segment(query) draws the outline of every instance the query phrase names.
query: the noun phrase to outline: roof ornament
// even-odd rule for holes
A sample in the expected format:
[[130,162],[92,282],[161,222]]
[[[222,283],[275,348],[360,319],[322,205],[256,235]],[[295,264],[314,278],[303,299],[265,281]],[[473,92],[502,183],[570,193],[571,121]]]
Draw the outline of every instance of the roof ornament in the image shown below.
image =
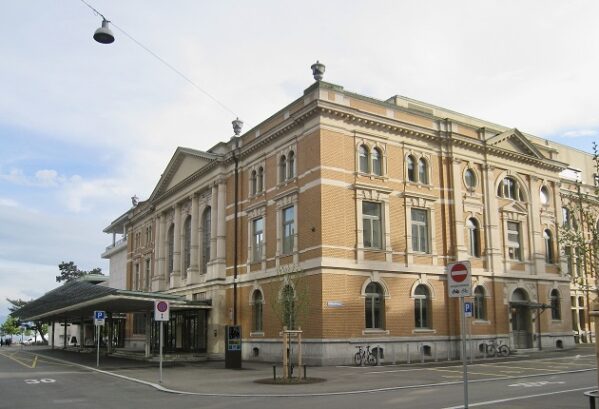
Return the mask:
[[242,129],[243,124],[243,120],[242,122],[238,117],[233,121],[232,120],[233,129],[236,137],[237,135],[237,138],[240,134]]
[[322,80],[326,68],[324,64],[320,63],[317,59],[317,62],[312,65],[311,67],[314,79],[318,81]]
[[131,197],[131,200],[133,207],[137,207],[137,206],[139,203],[139,198],[135,195]]

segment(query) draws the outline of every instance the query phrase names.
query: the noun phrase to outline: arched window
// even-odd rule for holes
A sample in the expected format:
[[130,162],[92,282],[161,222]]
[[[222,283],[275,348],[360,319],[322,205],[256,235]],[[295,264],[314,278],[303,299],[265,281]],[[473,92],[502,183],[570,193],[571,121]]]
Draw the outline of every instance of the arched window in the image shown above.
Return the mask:
[[554,261],[553,250],[553,243],[551,231],[549,229],[545,229],[543,233],[544,240],[545,244],[545,262],[551,265]]
[[558,290],[554,288],[551,292],[551,312],[552,320],[561,320],[561,308],[560,295]]
[[381,152],[379,148],[374,148],[371,155],[372,159],[372,172],[373,174],[378,176],[382,176],[382,156]]
[[414,300],[415,328],[420,329],[426,329],[431,328],[430,305],[430,294],[428,288],[423,284],[417,286],[414,292]]
[[418,162],[418,179],[419,183],[426,184],[428,184],[428,169],[426,160],[424,158],[420,158]]
[[251,194],[256,194],[257,192],[257,174],[256,170],[253,170],[251,173]]
[[184,246],[183,250],[184,258],[184,266],[182,274],[184,278],[187,274],[187,270],[190,266],[191,262],[191,216],[189,216],[185,219],[184,226]]
[[415,166],[416,166],[414,157],[411,155],[409,155],[406,160],[407,172],[408,181],[412,182],[416,182]]
[[384,294],[381,285],[372,281],[365,289],[365,328],[370,329],[384,329],[384,315],[385,311],[384,304]]
[[473,169],[469,168],[465,170],[464,177],[464,181],[466,186],[469,190],[473,190],[476,187],[477,183],[476,175]]
[[359,171],[363,173],[368,173],[369,171],[369,163],[368,165],[369,159],[368,160],[369,153],[368,148],[364,145],[360,145],[359,148]]
[[505,198],[515,200],[523,200],[523,197],[517,182],[516,180],[510,177],[505,177],[498,187],[498,195]]
[[480,320],[486,320],[485,292],[483,287],[479,285],[475,288],[474,293],[474,318]]
[[287,172],[286,168],[287,164],[287,159],[285,155],[280,156],[279,165],[279,181],[282,182],[286,180],[286,176]]
[[257,332],[263,332],[263,296],[261,291],[257,290],[253,292],[252,301],[252,331]]
[[546,186],[542,186],[540,190],[540,201],[542,205],[547,205],[549,202],[549,191],[547,187]]
[[171,274],[173,272],[174,264],[174,257],[173,259],[174,251],[174,225],[170,225],[167,236],[167,263],[168,267],[167,276]]
[[201,273],[207,273],[207,268],[208,262],[210,261],[211,243],[211,208],[207,207],[203,213],[202,218],[202,232],[201,255]]
[[291,179],[295,177],[295,156],[294,151],[290,151],[288,155],[288,159],[287,170],[288,179]]
[[470,256],[475,257],[480,257],[481,253],[480,248],[481,250],[480,241],[480,231],[478,221],[474,218],[468,218],[466,225],[468,230],[469,246],[469,252]]
[[257,193],[259,193],[263,191],[264,189],[264,171],[263,167],[261,167],[258,169],[257,178]]

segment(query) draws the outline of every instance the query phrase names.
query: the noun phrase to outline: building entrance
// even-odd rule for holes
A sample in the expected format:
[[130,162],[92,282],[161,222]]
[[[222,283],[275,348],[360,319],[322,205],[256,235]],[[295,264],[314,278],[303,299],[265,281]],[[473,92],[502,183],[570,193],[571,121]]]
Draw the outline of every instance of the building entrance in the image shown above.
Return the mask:
[[527,292],[521,289],[516,289],[513,294],[510,302],[511,314],[511,323],[514,346],[517,349],[527,349],[532,348],[532,325],[530,304]]

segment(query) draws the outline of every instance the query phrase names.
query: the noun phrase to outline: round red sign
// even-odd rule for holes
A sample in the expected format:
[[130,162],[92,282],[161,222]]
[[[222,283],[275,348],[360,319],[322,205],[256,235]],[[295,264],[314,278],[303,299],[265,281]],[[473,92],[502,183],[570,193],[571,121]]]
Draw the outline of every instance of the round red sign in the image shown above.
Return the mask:
[[159,312],[164,312],[168,309],[168,305],[167,303],[163,301],[159,301],[156,307]]
[[468,271],[466,266],[464,264],[458,263],[453,266],[450,273],[453,280],[453,281],[458,282],[462,282],[466,279],[468,275]]

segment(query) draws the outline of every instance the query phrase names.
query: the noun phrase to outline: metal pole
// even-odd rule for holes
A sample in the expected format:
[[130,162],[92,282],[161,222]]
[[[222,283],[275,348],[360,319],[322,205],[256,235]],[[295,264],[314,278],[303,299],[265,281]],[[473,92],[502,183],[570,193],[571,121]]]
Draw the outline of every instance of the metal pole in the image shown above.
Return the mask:
[[238,191],[239,175],[238,169],[239,163],[239,159],[237,156],[237,152],[234,152],[235,169],[234,178],[234,190],[235,188],[234,197],[234,266],[233,289],[233,323],[236,327],[237,323],[237,286],[238,264]]
[[163,378],[162,374],[163,360],[163,321],[160,321],[160,334],[159,355],[159,382],[162,383]]
[[461,332],[462,351],[463,369],[463,374],[464,396],[464,409],[468,409],[468,376],[467,369],[466,346],[466,339],[465,335],[466,329],[464,313],[464,297],[462,296],[458,298],[460,298],[460,309],[459,316],[460,314]]
[[97,343],[97,367],[99,367],[99,358],[100,352],[99,354],[100,348],[100,326],[98,325],[96,325]]

